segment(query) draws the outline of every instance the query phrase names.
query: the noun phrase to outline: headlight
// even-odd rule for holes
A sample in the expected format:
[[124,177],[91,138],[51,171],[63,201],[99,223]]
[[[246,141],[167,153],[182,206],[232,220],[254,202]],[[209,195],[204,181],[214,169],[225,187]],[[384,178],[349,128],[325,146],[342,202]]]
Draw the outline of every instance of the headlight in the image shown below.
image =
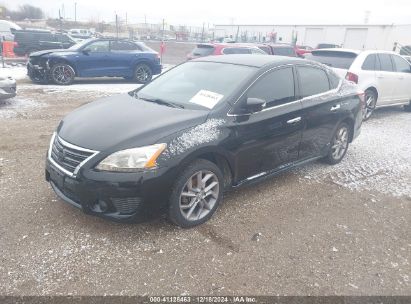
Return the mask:
[[138,169],[147,169],[156,167],[156,161],[159,156],[164,150],[166,148],[166,144],[156,144],[154,145],[148,146],[124,150],[116,152],[112,154],[107,157],[96,166],[96,169],[104,171],[131,172],[135,171]]

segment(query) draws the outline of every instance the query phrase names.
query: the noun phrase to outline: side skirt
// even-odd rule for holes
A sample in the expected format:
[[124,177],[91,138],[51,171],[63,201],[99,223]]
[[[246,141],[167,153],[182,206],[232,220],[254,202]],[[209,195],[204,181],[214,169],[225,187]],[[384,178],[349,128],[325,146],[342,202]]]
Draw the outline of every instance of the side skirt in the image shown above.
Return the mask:
[[253,176],[249,177],[246,179],[240,181],[232,186],[232,188],[238,188],[242,186],[249,185],[263,181],[272,177],[280,174],[293,168],[295,168],[306,164],[319,159],[323,158],[325,156],[318,156],[311,158],[286,164],[278,168],[266,172],[262,172]]

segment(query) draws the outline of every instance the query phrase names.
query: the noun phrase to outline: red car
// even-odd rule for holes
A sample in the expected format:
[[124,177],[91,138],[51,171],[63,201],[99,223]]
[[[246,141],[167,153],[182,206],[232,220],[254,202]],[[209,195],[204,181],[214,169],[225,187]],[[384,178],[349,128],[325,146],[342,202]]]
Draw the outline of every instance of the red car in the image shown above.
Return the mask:
[[295,50],[298,56],[300,57],[304,57],[304,54],[309,53],[313,50],[313,48],[308,46],[297,45],[295,48]]
[[187,60],[189,60],[201,57],[213,55],[217,55],[240,54],[267,54],[255,45],[250,44],[232,43],[206,43],[204,44],[198,44],[187,56]]

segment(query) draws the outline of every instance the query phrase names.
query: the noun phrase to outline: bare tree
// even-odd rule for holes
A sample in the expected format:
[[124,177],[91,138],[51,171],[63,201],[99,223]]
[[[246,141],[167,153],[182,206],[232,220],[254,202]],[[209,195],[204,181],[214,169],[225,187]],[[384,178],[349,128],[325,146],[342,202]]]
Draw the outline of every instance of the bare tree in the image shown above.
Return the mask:
[[17,21],[26,19],[41,19],[44,17],[44,13],[42,9],[28,4],[25,4],[20,6],[18,10],[15,11],[7,10],[7,15],[11,17],[12,20],[17,20]]

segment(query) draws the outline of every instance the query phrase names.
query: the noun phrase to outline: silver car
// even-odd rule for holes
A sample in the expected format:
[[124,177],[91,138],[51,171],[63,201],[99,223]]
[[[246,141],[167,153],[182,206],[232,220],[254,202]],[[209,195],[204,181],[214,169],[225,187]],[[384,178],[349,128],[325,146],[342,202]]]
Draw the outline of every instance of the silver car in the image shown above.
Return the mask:
[[0,100],[3,99],[10,98],[16,96],[16,81],[11,77],[0,77]]

